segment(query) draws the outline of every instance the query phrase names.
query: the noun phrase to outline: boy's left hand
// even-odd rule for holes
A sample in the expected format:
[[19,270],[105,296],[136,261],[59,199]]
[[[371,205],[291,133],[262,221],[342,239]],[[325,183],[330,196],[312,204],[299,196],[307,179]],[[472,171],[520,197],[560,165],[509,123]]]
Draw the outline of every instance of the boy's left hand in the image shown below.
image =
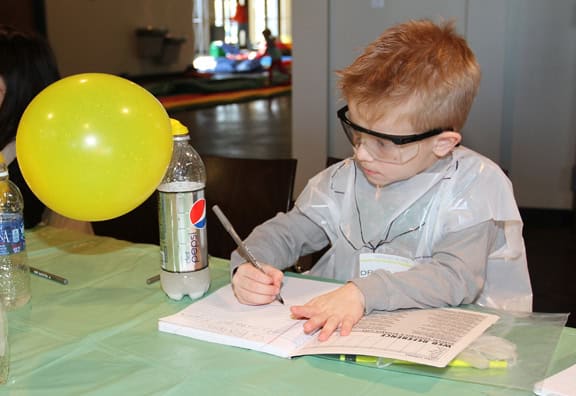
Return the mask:
[[334,331],[340,328],[340,335],[345,336],[350,334],[352,328],[362,317],[364,313],[365,302],[363,294],[354,283],[349,282],[345,285],[333,291],[314,298],[304,305],[290,307],[291,313],[298,319],[307,318],[308,320],[304,325],[304,331],[308,334],[322,328],[318,337],[319,341],[324,341],[328,339]]

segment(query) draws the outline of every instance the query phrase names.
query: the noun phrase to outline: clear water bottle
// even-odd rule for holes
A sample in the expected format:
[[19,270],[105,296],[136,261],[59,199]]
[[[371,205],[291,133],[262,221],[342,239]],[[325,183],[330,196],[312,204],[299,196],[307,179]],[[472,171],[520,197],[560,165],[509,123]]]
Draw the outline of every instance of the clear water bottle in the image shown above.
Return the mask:
[[0,303],[0,384],[7,383],[10,366],[10,350],[8,340],[8,329],[7,316],[4,307]]
[[158,188],[159,194],[159,210],[160,248],[162,264],[160,279],[163,290],[171,299],[180,300],[183,296],[188,295],[193,299],[201,297],[207,290],[210,284],[210,276],[208,264],[207,236],[206,225],[206,204],[204,194],[206,177],[204,165],[200,157],[189,142],[190,138],[186,127],[176,120],[171,119],[174,144],[172,158],[170,164],[162,181]]
[[3,158],[0,153],[0,297],[5,308],[9,310],[17,308],[27,303],[31,298],[30,285],[30,276],[25,247],[25,241],[23,215],[23,199],[19,188],[9,180],[8,169]]

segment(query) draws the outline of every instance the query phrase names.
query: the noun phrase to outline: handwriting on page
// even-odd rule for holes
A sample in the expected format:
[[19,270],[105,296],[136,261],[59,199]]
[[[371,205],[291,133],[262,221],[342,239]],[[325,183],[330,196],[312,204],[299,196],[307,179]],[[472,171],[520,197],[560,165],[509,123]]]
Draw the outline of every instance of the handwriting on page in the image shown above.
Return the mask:
[[286,305],[275,302],[267,305],[259,306],[244,305],[238,302],[230,285],[225,286],[207,297],[192,304],[176,314],[159,319],[159,330],[187,336],[207,341],[258,350],[284,357],[290,356],[291,352],[307,341],[311,337],[303,333],[302,327],[303,321],[292,318],[289,306],[303,304],[316,295],[338,288],[338,284],[288,277],[284,278],[282,294]]
[[270,321],[262,320],[246,320],[246,318],[238,318],[232,317],[227,319],[219,318],[211,318],[204,313],[188,312],[182,318],[184,322],[188,322],[193,325],[198,330],[209,332],[213,332],[221,335],[241,338],[257,342],[266,343],[274,339],[294,325],[294,321],[289,319],[289,315],[285,315],[288,319],[282,327],[278,327],[278,323],[276,320],[273,326],[269,326]]
[[229,290],[223,288],[216,292],[211,299],[203,304],[194,304],[177,314],[178,325],[194,327],[194,329],[224,336],[235,337],[260,343],[267,343],[294,325],[295,321],[291,317],[288,308],[278,303],[262,306],[252,306],[240,304]]
[[[287,302],[287,306],[276,303],[260,306],[245,305],[238,302],[230,287],[224,287],[214,293],[209,300],[205,300],[203,304],[194,304],[180,313],[185,319],[187,323],[200,330],[241,338],[264,343],[268,343],[300,322],[292,319],[288,306],[296,303],[304,303],[318,292],[294,287],[288,287],[288,285],[299,285],[298,281],[293,278],[285,278],[284,298]],[[319,283],[319,287],[329,291],[339,285]]]

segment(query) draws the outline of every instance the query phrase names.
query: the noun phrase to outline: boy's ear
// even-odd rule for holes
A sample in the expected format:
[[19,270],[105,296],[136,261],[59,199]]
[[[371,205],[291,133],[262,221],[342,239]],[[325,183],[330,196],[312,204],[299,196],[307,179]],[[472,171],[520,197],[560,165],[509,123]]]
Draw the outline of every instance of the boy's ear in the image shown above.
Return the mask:
[[433,151],[435,155],[439,157],[443,157],[447,155],[460,143],[462,138],[459,132],[451,131],[444,131],[435,138],[433,145]]

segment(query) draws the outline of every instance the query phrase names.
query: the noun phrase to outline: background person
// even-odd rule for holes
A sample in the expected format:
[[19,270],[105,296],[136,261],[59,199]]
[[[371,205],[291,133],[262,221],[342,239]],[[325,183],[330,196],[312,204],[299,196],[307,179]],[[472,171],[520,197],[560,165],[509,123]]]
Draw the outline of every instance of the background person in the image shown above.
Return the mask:
[[263,55],[267,55],[270,57],[271,61],[270,67],[268,69],[268,84],[273,86],[274,74],[275,70],[289,77],[290,77],[290,73],[284,66],[282,62],[282,53],[278,45],[276,37],[273,36],[267,27],[262,33],[265,40],[265,46]]
[[60,78],[56,61],[51,48],[46,40],[38,35],[22,32],[12,27],[0,24],[0,148],[8,166],[10,178],[19,188],[23,196],[24,202],[24,220],[25,228],[30,228],[38,225],[42,221],[57,227],[74,229],[83,232],[92,233],[91,223],[73,220],[62,216],[48,209],[44,205],[29,188],[24,179],[20,170],[16,156],[15,140],[20,119],[24,111],[32,99],[46,87]]

